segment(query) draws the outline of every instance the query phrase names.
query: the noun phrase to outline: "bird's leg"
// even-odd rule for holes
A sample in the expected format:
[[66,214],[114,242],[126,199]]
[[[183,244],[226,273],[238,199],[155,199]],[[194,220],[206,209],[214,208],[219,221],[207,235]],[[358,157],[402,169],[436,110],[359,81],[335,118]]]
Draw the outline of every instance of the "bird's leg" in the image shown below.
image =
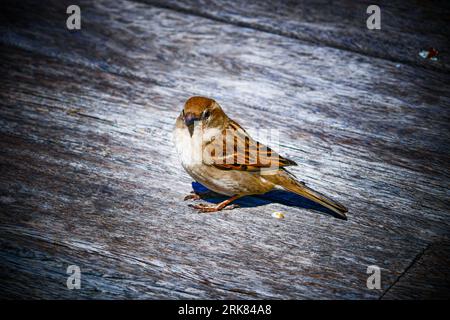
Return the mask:
[[204,198],[213,197],[219,197],[220,195],[212,191],[208,190],[209,191],[200,192],[190,191],[192,192],[188,195],[184,197],[184,201],[191,200],[199,200]]
[[192,207],[199,210],[201,212],[214,212],[219,211],[225,208],[226,206],[226,209],[232,209],[236,207],[236,205],[228,206],[230,203],[241,197],[240,195],[236,195],[226,200],[215,205],[197,204],[199,205],[189,205]]

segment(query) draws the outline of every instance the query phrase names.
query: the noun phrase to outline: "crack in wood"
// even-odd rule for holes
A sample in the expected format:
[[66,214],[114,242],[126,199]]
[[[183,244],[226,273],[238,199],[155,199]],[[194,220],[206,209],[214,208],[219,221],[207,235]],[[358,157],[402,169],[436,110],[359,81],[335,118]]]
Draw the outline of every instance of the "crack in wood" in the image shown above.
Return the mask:
[[[450,74],[450,66],[446,64],[431,64],[417,61],[410,58],[403,58],[399,55],[395,56],[386,51],[362,49],[361,47],[355,47],[349,46],[347,42],[342,44],[331,39],[323,38],[314,39],[314,37],[306,36],[301,32],[295,31],[290,32],[277,25],[269,25],[261,22],[262,19],[254,18],[252,22],[247,22],[240,18],[238,13],[234,18],[226,15],[222,16],[216,12],[210,12],[199,8],[205,5],[207,9],[211,4],[198,3],[198,7],[195,7],[193,3],[188,2],[182,5],[177,0],[173,1],[166,1],[162,2],[157,0],[131,0],[133,1],[186,14],[194,15],[200,17],[223,23],[229,24],[258,31],[303,41],[316,45],[325,46],[336,49],[364,55],[370,57],[422,68],[429,69]],[[430,34],[424,34],[423,37],[430,38]],[[366,24],[361,22],[361,30]],[[418,54],[418,51],[413,53],[413,56]],[[341,4],[344,6],[348,6],[348,4]],[[418,34],[421,30],[417,28]],[[361,21],[364,21],[364,15]]]
[[429,243],[413,258],[409,264],[397,278],[391,284],[382,294],[379,298],[379,300],[383,299],[384,296],[398,283],[403,276],[407,274],[407,273],[420,259],[430,247],[433,244]]

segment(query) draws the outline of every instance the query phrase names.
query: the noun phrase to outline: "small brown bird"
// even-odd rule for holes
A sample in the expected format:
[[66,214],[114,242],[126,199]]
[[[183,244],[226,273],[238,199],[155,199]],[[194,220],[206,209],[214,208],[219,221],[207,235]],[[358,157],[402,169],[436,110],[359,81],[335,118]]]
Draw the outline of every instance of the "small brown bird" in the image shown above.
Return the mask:
[[[304,183],[299,181],[285,169],[286,166],[297,165],[294,161],[284,158],[268,147],[252,139],[249,135],[239,124],[228,117],[217,102],[210,98],[195,96],[187,100],[182,111],[176,121],[174,132],[175,145],[181,160],[182,165],[192,178],[214,192],[231,197],[216,205],[199,204],[192,206],[202,212],[212,212],[221,210],[237,199],[244,196],[263,194],[278,186],[307,198],[335,212],[342,218],[346,218],[347,207],[307,187]],[[194,195],[186,198],[200,199],[199,195]]]

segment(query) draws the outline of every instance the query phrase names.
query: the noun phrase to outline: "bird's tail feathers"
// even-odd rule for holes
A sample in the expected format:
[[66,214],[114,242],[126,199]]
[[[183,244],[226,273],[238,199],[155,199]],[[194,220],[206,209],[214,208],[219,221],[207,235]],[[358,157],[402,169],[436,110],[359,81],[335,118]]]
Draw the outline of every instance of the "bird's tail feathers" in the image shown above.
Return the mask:
[[263,177],[278,185],[288,190],[315,202],[331,210],[337,214],[343,219],[347,219],[345,214],[348,210],[345,206],[334,200],[308,187],[302,182],[297,181],[295,177],[291,174],[285,170],[281,170],[279,174],[269,175]]

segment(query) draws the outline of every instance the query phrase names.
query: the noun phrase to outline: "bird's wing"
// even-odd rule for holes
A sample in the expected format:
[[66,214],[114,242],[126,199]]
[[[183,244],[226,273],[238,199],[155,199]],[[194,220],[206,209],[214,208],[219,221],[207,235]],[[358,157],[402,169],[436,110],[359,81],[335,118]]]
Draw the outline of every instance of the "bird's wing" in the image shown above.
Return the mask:
[[214,138],[204,147],[204,156],[208,157],[208,163],[220,169],[225,170],[258,171],[264,168],[269,169],[276,169],[287,166],[294,165],[298,165],[294,162],[281,156],[270,148],[259,142],[252,139],[249,135],[239,124],[232,120],[230,120],[226,128],[223,130],[221,135]]

